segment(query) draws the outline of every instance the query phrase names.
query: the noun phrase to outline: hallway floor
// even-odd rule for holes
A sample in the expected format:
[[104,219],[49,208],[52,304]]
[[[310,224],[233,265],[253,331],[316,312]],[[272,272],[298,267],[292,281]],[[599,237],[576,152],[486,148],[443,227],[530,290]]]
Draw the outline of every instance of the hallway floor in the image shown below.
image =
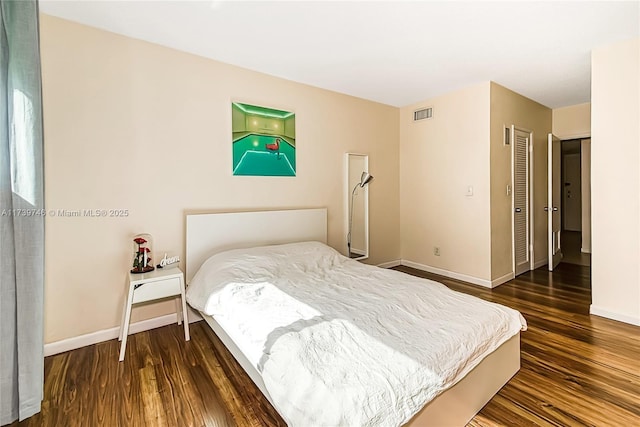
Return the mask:
[[562,262],[584,266],[591,266],[591,254],[581,252],[581,232],[575,231],[562,231],[561,236],[561,247],[563,255]]

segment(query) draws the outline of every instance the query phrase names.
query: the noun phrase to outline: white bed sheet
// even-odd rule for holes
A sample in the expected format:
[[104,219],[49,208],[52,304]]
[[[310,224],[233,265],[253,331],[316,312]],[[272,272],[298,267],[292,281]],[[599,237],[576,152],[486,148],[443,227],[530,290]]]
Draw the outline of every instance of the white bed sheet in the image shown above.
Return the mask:
[[439,283],[359,263],[318,242],[300,243],[229,251],[215,255],[205,262],[193,279],[187,291],[187,301],[195,308],[215,318],[261,374],[274,405],[290,426],[391,426],[404,424],[428,402],[461,379],[487,355],[527,326],[524,319],[517,311],[450,290]]

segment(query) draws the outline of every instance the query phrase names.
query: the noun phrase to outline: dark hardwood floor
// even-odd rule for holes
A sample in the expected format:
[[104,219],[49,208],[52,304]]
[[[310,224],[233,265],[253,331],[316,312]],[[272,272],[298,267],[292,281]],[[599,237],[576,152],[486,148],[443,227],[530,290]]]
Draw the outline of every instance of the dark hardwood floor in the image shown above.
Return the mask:
[[[631,426],[640,424],[640,328],[587,314],[590,302],[589,268],[562,263],[554,274],[542,269],[527,273],[493,290],[471,285],[404,267],[396,268],[402,271],[437,280],[456,290],[521,310],[530,328],[522,334],[522,369],[483,409],[471,422],[470,426],[556,425]],[[192,340],[185,344],[182,328],[173,325],[133,335],[129,339],[125,362],[118,362],[118,341],[114,340],[46,358],[44,401],[41,413],[14,426],[281,426],[285,424],[205,323],[199,322],[191,325]]]
[[519,310],[528,321],[528,330],[521,334],[521,370],[482,410],[468,425],[473,426],[518,426],[523,425],[584,426],[640,426],[640,328],[589,314],[591,299],[589,266],[561,263],[552,274],[545,267],[524,274],[492,290],[403,267],[397,268],[403,271],[440,281],[455,290],[471,294],[483,299],[506,305]]

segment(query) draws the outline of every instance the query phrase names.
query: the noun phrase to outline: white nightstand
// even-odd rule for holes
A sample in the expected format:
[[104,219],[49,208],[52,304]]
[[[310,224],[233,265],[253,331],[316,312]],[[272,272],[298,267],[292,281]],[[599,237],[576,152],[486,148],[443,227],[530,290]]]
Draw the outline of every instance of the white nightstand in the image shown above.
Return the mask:
[[186,304],[184,278],[183,273],[178,267],[170,268],[157,269],[148,273],[138,274],[128,273],[126,281],[127,292],[127,296],[124,303],[119,339],[121,342],[119,360],[123,361],[124,359],[129,328],[132,305],[139,303],[171,297],[181,297],[176,302],[178,324],[184,323],[185,341],[190,341],[189,326]]

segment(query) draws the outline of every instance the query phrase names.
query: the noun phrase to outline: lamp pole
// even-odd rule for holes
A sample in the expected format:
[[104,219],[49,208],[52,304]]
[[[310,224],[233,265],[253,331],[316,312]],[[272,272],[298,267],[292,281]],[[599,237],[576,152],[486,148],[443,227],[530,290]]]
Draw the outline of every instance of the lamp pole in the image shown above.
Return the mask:
[[358,183],[354,186],[354,187],[351,194],[351,197],[349,213],[349,223],[347,239],[348,251],[348,257],[351,258],[351,239],[352,231],[353,209],[353,205],[355,192],[357,188],[362,184]]
[[361,177],[360,182],[355,185],[352,191],[351,196],[350,206],[349,213],[349,220],[347,240],[348,250],[348,257],[351,258],[351,243],[352,231],[353,209],[353,205],[355,192],[358,187],[363,187],[369,183],[374,178],[367,172],[363,170]]

